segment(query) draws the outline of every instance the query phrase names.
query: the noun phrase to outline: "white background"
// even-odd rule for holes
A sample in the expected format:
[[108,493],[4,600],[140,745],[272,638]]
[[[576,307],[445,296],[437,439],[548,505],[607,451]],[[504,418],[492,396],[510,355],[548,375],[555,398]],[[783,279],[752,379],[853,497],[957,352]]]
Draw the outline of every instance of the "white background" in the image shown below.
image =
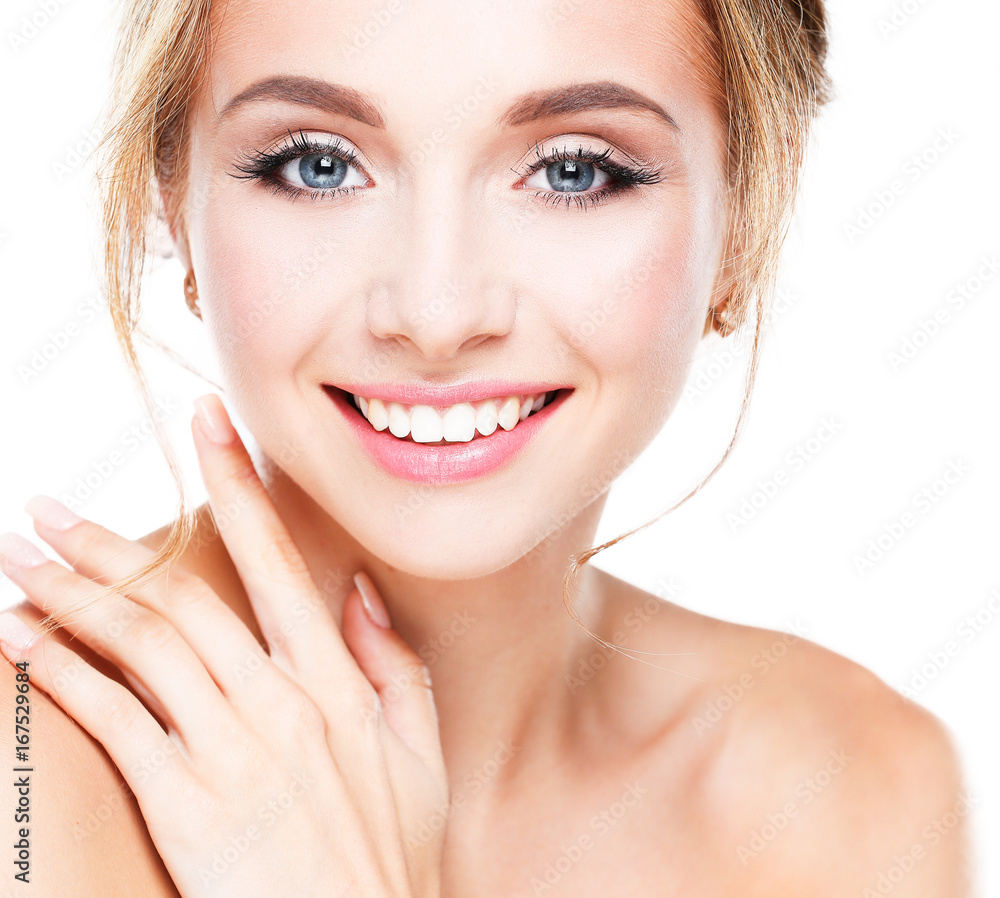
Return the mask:
[[[985,894],[1000,894],[1000,857],[988,858],[986,847],[1000,844],[998,687],[1000,622],[987,603],[1000,609],[998,384],[999,276],[993,275],[961,310],[949,302],[987,260],[1000,254],[996,45],[1000,8],[993,0],[833,0],[830,68],[838,95],[817,124],[780,283],[785,309],[774,317],[745,435],[716,479],[677,512],[599,556],[597,564],[654,592],[676,583],[674,600],[707,614],[778,629],[801,627],[809,638],[864,664],[893,686],[903,687],[952,640],[959,649],[915,695],[952,730],[962,753],[972,798]],[[15,53],[10,37],[41,4],[8,0],[0,17],[3,96],[0,227],[3,321],[0,327],[0,396],[3,412],[0,528],[35,538],[22,504],[39,491],[63,498],[119,450],[124,458],[82,504],[82,513],[132,538],[168,522],[176,508],[173,484],[153,439],[137,444],[122,435],[144,419],[105,317],[88,311],[97,298],[96,210],[84,157],[105,97],[112,46],[110,7],[104,0],[65,0],[52,20]],[[715,463],[733,425],[745,353],[733,341],[708,343],[690,383],[711,385],[683,399],[658,440],[615,484],[598,538],[603,541],[645,521],[676,499]],[[153,265],[144,299],[148,328],[210,375],[214,369],[197,321],[184,308],[180,264],[171,258]],[[175,408],[165,420],[187,472],[195,503],[203,499],[188,432],[192,399],[213,388],[150,350],[143,356],[156,395]],[[871,568],[859,572],[855,559],[909,511],[914,521]],[[967,472],[925,511],[913,501],[954,463]],[[950,316],[931,339],[916,336],[939,309]],[[767,502],[754,493],[781,471],[785,480]],[[907,338],[921,344],[913,358],[892,364]],[[825,442],[808,444],[827,420],[837,433]],[[22,373],[37,352],[45,363],[26,383]],[[2,582],[0,607],[20,597],[9,582]],[[984,623],[971,632],[961,622],[979,611]],[[809,459],[792,463],[788,454],[802,446]],[[734,528],[741,506],[755,513]],[[887,205],[886,194],[897,179],[902,187]],[[875,204],[870,227],[858,214]]]

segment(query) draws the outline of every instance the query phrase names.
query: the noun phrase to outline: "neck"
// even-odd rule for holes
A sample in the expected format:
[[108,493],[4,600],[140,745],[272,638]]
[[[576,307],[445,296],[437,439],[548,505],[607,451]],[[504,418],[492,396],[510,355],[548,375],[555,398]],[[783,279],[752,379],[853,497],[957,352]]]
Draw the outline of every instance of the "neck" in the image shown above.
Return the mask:
[[[563,576],[573,555],[591,546],[607,493],[517,561],[484,577],[461,580],[440,580],[414,576],[389,565],[359,543],[268,459],[257,466],[275,505],[338,621],[355,572],[362,568],[374,582],[386,604],[394,628],[423,659],[431,671],[445,762],[459,784],[467,774],[504,764],[509,774],[545,746],[555,750],[571,736],[580,712],[566,681],[596,645],[568,613],[562,600]],[[585,625],[594,632],[605,611],[596,570],[585,564],[570,585],[570,598]]]

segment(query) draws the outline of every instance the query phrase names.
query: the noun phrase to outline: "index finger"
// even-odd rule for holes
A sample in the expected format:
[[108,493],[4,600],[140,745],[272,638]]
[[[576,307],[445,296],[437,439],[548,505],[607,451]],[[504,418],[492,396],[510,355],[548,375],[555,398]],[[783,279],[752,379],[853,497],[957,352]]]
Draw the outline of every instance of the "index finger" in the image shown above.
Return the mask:
[[208,394],[195,400],[197,412],[192,424],[202,474],[217,522],[221,508],[243,508],[238,514],[228,516],[218,530],[245,587],[255,615],[276,663],[282,660],[296,672],[328,671],[330,663],[363,678],[309,569],[259,477],[249,454],[217,394]]

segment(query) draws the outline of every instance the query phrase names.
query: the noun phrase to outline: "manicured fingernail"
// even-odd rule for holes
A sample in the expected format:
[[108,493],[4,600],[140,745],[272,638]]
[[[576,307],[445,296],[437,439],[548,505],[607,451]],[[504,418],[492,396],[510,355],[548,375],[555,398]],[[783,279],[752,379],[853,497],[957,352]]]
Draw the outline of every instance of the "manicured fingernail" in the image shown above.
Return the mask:
[[370,619],[379,627],[387,629],[391,628],[391,622],[384,603],[370,579],[363,572],[359,571],[352,577],[361,595],[365,609]]
[[51,497],[44,495],[37,495],[29,500],[24,509],[35,521],[50,529],[62,531],[82,522],[83,520],[62,503]]
[[207,394],[194,400],[196,411],[196,416],[207,437],[214,442],[220,444],[228,444],[234,442],[238,435],[220,398],[215,394]]
[[36,637],[37,633],[12,612],[6,612],[0,613],[0,642],[10,647],[15,651],[19,652],[29,647]]
[[5,533],[0,536],[0,564],[6,569],[18,568],[23,569],[33,568],[42,564],[48,560],[42,552],[30,542],[17,534],[13,533]]

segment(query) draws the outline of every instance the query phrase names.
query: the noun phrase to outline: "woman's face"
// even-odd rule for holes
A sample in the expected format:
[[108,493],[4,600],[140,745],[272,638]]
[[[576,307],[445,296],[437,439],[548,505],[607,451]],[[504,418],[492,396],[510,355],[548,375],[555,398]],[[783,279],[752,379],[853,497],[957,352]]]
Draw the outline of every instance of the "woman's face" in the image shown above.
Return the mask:
[[[633,2],[626,16],[615,0],[500,1],[230,0],[214,7],[211,67],[192,105],[185,247],[197,279],[203,317],[217,347],[228,398],[269,457],[360,543],[393,566],[417,575],[449,579],[485,575],[515,561],[597,498],[651,441],[675,406],[701,335],[725,246],[724,137],[700,63],[701,47],[687,3]],[[463,442],[473,417],[489,432],[491,412],[480,400],[503,398],[560,389],[558,401],[512,426]],[[395,436],[412,402],[441,408],[460,440],[435,446],[422,428],[428,409],[413,415],[421,441]],[[334,388],[384,400],[409,399],[380,432]],[[404,389],[481,383],[463,395],[415,398]],[[456,457],[483,452],[479,463]],[[463,397],[473,406],[450,410]]]

